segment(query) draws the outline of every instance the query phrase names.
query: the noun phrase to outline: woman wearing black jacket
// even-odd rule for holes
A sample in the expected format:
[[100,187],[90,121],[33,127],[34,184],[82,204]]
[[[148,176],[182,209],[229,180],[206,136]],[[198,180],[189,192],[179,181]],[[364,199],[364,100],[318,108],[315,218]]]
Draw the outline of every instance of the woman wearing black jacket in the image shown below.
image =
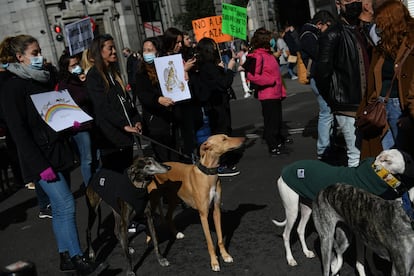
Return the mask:
[[10,133],[16,144],[23,177],[25,183],[37,181],[49,197],[53,214],[52,223],[58,249],[61,256],[60,270],[64,271],[76,269],[80,274],[84,275],[93,271],[93,265],[82,257],[82,251],[80,247],[76,223],[74,198],[64,177],[64,173],[71,169],[74,164],[73,155],[66,136],[64,132],[56,132],[42,119],[32,101],[30,95],[45,92],[52,91],[54,83],[50,81],[50,73],[43,69],[43,57],[37,40],[30,35],[20,35],[4,40],[2,45],[15,62],[8,65],[7,70],[13,74],[2,86],[0,103],[2,111],[8,115],[4,118]]
[[95,141],[100,153],[102,167],[122,173],[128,167],[132,164],[133,156],[133,133],[141,133],[141,118],[135,106],[130,97],[125,90],[125,87],[117,69],[117,56],[113,38],[108,34],[95,37],[90,48],[89,53],[94,61],[94,65],[89,71],[87,75],[87,87],[93,106],[93,111],[96,127],[96,137]]
[[[211,134],[222,134],[231,135],[232,130],[231,125],[230,98],[228,91],[231,88],[234,76],[234,72],[230,68],[233,68],[235,64],[235,59],[231,58],[227,66],[229,69],[225,69],[219,51],[218,46],[212,38],[203,38],[198,43],[196,48],[197,52],[197,72],[190,75],[190,82],[208,117],[211,131]],[[234,176],[240,173],[234,165],[240,156],[233,151],[223,155],[220,161],[220,166],[218,170],[220,176]]]
[[[150,37],[145,40],[143,44],[143,60],[137,74],[137,93],[140,103],[142,104],[143,118],[143,133],[158,142],[175,149],[175,141],[172,128],[173,120],[172,106],[174,105],[173,99],[163,96],[161,90],[154,64],[154,59],[160,54],[161,44],[161,39],[156,37]],[[152,143],[152,148],[157,159],[162,162],[173,160],[172,152],[165,148],[154,143]]]

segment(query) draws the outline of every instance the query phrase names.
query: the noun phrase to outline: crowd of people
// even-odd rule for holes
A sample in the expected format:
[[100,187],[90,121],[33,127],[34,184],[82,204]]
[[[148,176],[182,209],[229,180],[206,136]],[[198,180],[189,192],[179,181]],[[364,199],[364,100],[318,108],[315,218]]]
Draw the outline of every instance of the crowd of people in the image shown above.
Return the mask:
[[[292,81],[298,78],[294,69],[298,52],[310,72],[310,85],[319,105],[317,151],[318,159],[324,160],[332,146],[332,140],[340,133],[344,139],[349,167],[358,166],[360,160],[369,156],[375,156],[383,149],[398,148],[414,156],[413,138],[414,134],[414,20],[401,1],[337,0],[339,17],[327,11],[320,11],[298,31],[292,25],[274,32],[259,27],[249,42],[243,42],[237,54],[231,46],[223,48],[212,39],[203,38],[194,45],[189,34],[176,28],[168,28],[162,36],[145,38],[140,53],[132,52],[128,47],[121,50],[127,61],[128,80],[125,84],[119,71],[118,54],[113,38],[110,34],[97,35],[87,51],[73,56],[66,50],[59,59],[58,70],[52,70],[54,66],[46,66],[38,40],[29,34],[6,37],[0,44],[0,116],[7,140],[8,152],[15,159],[13,173],[21,183],[34,183],[42,217],[50,217],[61,260],[60,267],[61,271],[76,270],[84,275],[93,271],[96,265],[82,255],[75,216],[75,203],[70,187],[70,171],[79,164],[85,188],[95,171],[101,168],[122,172],[132,164],[134,152],[133,147],[138,135],[143,134],[151,139],[151,147],[154,157],[162,162],[168,161],[195,162],[201,141],[196,133],[208,122],[210,134],[232,134],[230,105],[233,77],[240,71],[245,98],[250,97],[255,89],[261,105],[264,124],[263,137],[271,157],[284,153],[284,145],[293,141],[282,134],[282,103],[287,91],[281,73],[286,69]],[[81,124],[74,119],[73,126],[57,133],[41,118],[31,99],[32,94],[66,89],[79,107],[92,117],[93,121]],[[163,94],[154,61],[158,57],[182,54],[185,79],[188,83],[191,99],[177,102]],[[390,94],[387,104],[387,125],[383,132],[373,137],[364,135],[355,127],[355,121],[364,106],[377,99],[384,100],[388,90]],[[235,167],[242,153],[235,151],[222,156],[218,171],[220,176],[233,176],[240,173]],[[137,110],[137,103],[141,104],[142,112]]]

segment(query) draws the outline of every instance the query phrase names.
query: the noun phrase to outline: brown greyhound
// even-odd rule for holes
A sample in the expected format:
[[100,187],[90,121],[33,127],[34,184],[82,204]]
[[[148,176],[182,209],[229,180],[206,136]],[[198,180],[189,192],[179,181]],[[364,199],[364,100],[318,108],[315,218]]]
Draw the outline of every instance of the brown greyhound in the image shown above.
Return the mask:
[[211,267],[213,271],[220,271],[220,267],[213,243],[209,227],[208,218],[210,205],[213,201],[214,207],[213,216],[219,249],[224,262],[230,263],[234,260],[225,249],[222,236],[221,219],[221,183],[217,173],[220,156],[227,152],[241,147],[245,139],[241,137],[229,137],[223,134],[217,134],[209,137],[200,147],[200,160],[195,164],[187,164],[176,162],[169,162],[163,163],[171,168],[167,173],[156,175],[154,180],[147,187],[150,197],[151,204],[153,208],[157,206],[159,198],[157,191],[158,188],[167,190],[168,202],[168,210],[166,218],[172,230],[178,239],[183,238],[183,234],[176,231],[172,221],[172,217],[177,201],[177,195],[189,206],[199,211],[202,226],[206,240],[211,263]]

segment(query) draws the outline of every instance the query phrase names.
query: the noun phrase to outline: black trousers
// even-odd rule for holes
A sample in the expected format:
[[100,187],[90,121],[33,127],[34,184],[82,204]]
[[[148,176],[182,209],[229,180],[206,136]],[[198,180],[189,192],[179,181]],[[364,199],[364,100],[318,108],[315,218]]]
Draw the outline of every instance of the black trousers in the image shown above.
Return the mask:
[[270,150],[275,148],[282,143],[283,139],[282,132],[282,125],[283,121],[282,114],[282,108],[281,99],[272,99],[268,100],[261,100],[262,112],[263,117],[264,121],[264,130],[263,137],[267,144]]

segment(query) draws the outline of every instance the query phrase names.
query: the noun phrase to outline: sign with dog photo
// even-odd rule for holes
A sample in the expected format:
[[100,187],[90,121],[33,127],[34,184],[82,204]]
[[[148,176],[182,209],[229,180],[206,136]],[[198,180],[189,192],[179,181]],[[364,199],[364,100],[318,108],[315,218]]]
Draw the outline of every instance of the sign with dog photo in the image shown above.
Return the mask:
[[191,96],[187,82],[184,77],[184,69],[183,60],[181,54],[172,55],[156,58],[154,61],[158,78],[162,92],[163,96],[170,98],[175,102],[176,102],[192,98]]
[[72,127],[75,121],[82,123],[93,120],[90,116],[81,109],[74,101],[67,90],[66,90],[45,92],[45,93],[34,94],[30,96],[38,112],[44,121],[53,129],[58,132],[68,128]]

